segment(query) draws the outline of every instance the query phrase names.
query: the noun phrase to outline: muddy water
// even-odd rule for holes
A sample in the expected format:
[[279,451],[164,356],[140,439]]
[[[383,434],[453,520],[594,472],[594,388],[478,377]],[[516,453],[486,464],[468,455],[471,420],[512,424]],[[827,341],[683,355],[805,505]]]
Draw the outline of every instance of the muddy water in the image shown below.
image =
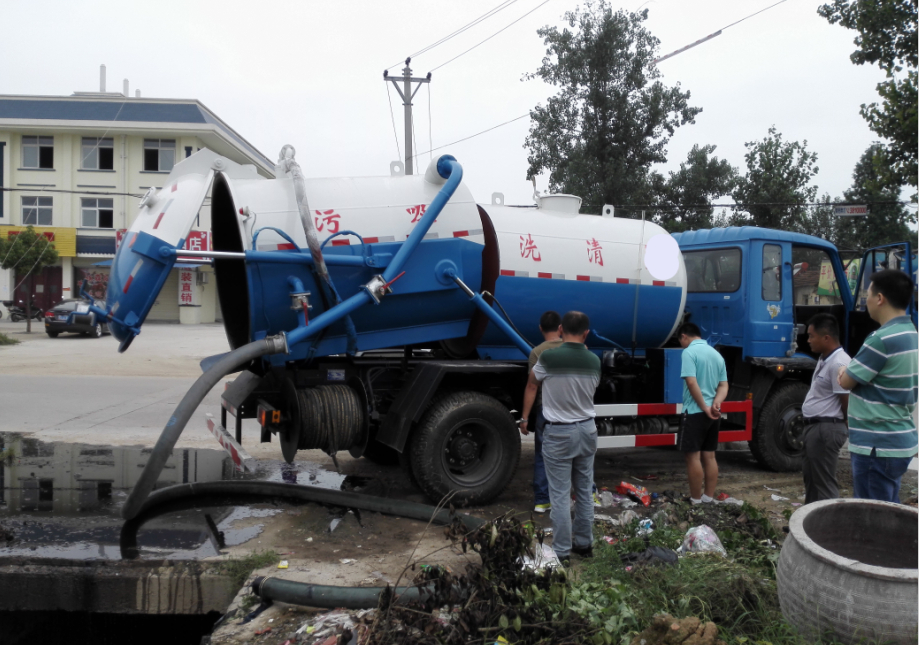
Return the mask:
[[[123,521],[120,516],[121,507],[141,473],[151,451],[143,448],[42,442],[22,435],[0,433],[0,556],[19,555],[92,560],[122,558],[119,538]],[[137,536],[138,556],[147,559],[195,559],[217,555],[223,547],[241,544],[258,536],[264,526],[256,520],[282,513],[280,509],[257,505],[204,507],[162,515],[144,524]],[[289,465],[278,462],[260,462],[257,473],[240,473],[222,450],[178,449],[167,462],[156,488],[174,484],[246,479],[308,484],[332,488],[348,487],[346,477],[306,462]]]

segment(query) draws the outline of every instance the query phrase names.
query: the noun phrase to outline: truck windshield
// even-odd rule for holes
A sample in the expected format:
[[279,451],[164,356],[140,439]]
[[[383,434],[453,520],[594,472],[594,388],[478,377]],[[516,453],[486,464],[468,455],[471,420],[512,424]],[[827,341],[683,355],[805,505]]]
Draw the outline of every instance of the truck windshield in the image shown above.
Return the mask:
[[734,292],[739,289],[741,282],[741,252],[738,248],[683,252],[685,262],[689,293],[724,292]]

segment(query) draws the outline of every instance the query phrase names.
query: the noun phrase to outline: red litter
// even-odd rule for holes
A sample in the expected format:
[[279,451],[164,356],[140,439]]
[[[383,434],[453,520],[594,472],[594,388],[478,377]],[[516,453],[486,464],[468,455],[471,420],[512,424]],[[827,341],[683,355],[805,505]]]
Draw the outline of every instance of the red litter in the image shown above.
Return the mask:
[[271,626],[263,630],[257,631],[254,632],[255,635],[262,635],[270,633],[272,630]]
[[731,496],[726,493],[722,492],[716,496],[716,499],[720,501],[724,501],[730,497]]
[[646,507],[650,506],[650,495],[646,488],[622,481],[616,489],[619,494],[626,495],[636,501],[639,502]]

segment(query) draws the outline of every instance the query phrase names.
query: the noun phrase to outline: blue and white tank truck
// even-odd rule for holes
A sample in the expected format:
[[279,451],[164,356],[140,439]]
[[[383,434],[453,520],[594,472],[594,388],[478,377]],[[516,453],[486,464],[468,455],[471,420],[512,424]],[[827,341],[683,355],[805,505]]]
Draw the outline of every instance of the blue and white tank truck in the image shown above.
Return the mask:
[[[242,445],[241,419],[258,418],[261,442],[279,441],[285,460],[293,461],[298,450],[315,449],[401,464],[410,477],[433,500],[452,492],[454,504],[484,503],[501,493],[516,471],[521,447],[514,414],[521,406],[529,350],[541,340],[537,322],[543,310],[582,310],[590,316],[594,332],[587,345],[602,358],[603,378],[596,396],[600,448],[673,445],[681,407],[680,348],[670,337],[687,314],[702,326],[709,341],[725,352],[732,387],[721,441],[750,441],[759,460],[770,468],[797,468],[801,457],[795,431],[802,395],[790,382],[804,386],[814,360],[794,347],[806,312],[794,305],[790,261],[762,250],[767,239],[791,259],[796,245],[826,251],[839,275],[845,276],[836,251],[820,240],[760,229],[729,229],[673,237],[652,222],[615,217],[610,207],[601,216],[579,214],[580,198],[568,195],[536,195],[534,207],[507,207],[498,193],[488,205],[478,205],[462,183],[462,166],[449,154],[435,159],[422,175],[404,176],[396,166],[387,177],[316,179],[303,177],[291,146],[284,146],[272,180],[205,149],[177,164],[160,190],[150,189],[113,262],[104,314],[123,352],[130,346],[176,261],[186,255],[212,260],[223,322],[232,352],[203,361],[204,373],[175,410],[123,512],[132,518],[152,487],[180,433],[205,394],[229,373],[241,373],[224,391],[221,424],[208,417],[208,425],[241,469],[248,460]],[[213,250],[182,250],[206,196],[209,200]],[[787,286],[775,302],[760,274]],[[236,418],[235,437],[225,430],[228,413]],[[734,262],[736,284],[726,281]]]

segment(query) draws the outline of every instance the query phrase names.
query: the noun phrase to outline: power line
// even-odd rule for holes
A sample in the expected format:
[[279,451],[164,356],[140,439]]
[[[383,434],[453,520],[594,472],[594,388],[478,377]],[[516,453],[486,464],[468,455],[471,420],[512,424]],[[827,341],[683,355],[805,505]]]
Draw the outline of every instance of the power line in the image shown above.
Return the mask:
[[402,157],[401,151],[398,140],[398,137],[394,120],[394,114],[392,105],[390,92],[388,83],[386,87],[387,96],[389,103],[392,124],[395,142],[397,147],[397,159],[401,159]]
[[[504,2],[460,28],[450,34],[410,55],[410,58],[414,58],[444,43],[474,26],[496,14],[500,11],[518,1],[516,0],[506,0]],[[385,69],[390,69],[402,63],[402,61],[400,61]]]
[[433,72],[470,52],[515,24],[524,18],[528,16],[549,2],[551,0],[546,0],[519,18],[480,42],[467,50],[436,67],[429,71]]
[[112,196],[126,196],[138,198],[144,197],[140,194],[113,192],[89,191],[84,191],[57,189],[41,188],[22,188],[0,187],[0,192],[29,192],[52,193],[74,194],[79,195]]
[[529,113],[520,116],[477,133],[461,139],[417,154],[412,156],[417,157],[421,155],[445,148],[481,135],[508,124],[512,123],[521,119],[529,117]]

